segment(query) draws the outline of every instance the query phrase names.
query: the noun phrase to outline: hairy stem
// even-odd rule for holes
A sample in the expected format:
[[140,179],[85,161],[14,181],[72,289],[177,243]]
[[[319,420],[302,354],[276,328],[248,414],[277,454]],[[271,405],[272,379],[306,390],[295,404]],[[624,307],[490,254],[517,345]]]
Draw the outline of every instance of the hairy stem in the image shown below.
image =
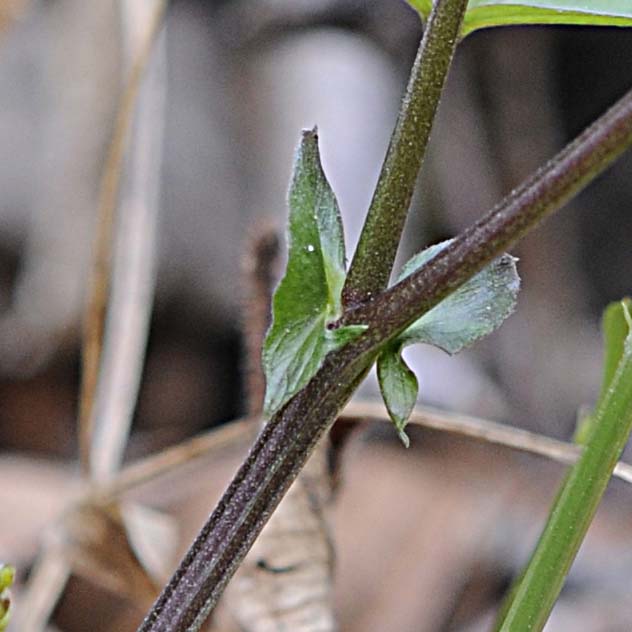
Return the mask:
[[343,290],[343,305],[350,306],[374,296],[386,287],[391,273],[418,174],[422,165],[433,122],[445,81],[454,53],[461,24],[468,0],[437,0],[427,25],[416,57],[397,121],[362,232]]
[[271,419],[259,435],[248,456],[172,578],[140,627],[139,632],[194,632],[199,630],[227,583],[267,520],[309,456],[315,444],[332,423],[366,373],[382,346],[508,248],[603,170],[632,143],[632,94],[631,90],[625,97],[541,170],[421,269],[371,302],[348,313],[343,320],[370,324],[366,332],[343,348],[329,354],[314,378]]
[[462,284],[491,260],[490,253],[496,256],[509,247],[576,194],[616,159],[632,142],[632,89],[571,143],[478,221],[454,239],[450,244],[416,272],[381,294],[371,302],[349,310],[341,318],[340,324],[365,323],[380,331],[405,328]]

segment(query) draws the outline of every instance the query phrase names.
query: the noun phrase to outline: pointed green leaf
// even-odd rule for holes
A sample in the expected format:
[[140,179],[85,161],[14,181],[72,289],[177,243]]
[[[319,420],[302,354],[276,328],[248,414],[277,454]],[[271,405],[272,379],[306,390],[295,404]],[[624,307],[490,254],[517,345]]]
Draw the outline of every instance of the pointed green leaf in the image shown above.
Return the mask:
[[586,439],[578,461],[569,469],[556,495],[545,526],[528,563],[509,592],[493,628],[497,632],[514,632],[518,630],[543,630],[605,492],[616,464],[629,439],[632,428],[632,321],[627,302],[621,302],[621,313],[626,325],[626,334],[617,368],[609,379],[607,392],[594,413],[594,424]]
[[[520,284],[514,258],[506,254],[497,259],[404,331],[398,338],[399,344],[427,343],[438,347],[451,354],[455,353],[496,329],[514,309]],[[451,242],[446,241],[427,248],[413,257],[403,268],[397,280],[402,280],[427,262]]]
[[632,309],[632,299],[628,298],[609,304],[605,310],[602,320],[602,333],[604,340],[603,374],[599,402],[605,397],[607,391],[610,387],[614,374],[624,352],[624,345],[629,332],[629,328],[626,316],[626,310]]
[[[510,25],[545,24],[607,26],[632,26],[632,2],[628,0],[470,0],[461,31],[463,37],[481,28]],[[409,0],[409,3],[427,20],[432,7],[432,0]]]
[[363,329],[343,328],[331,331],[326,330],[326,322],[339,317],[341,308],[340,297],[345,278],[345,253],[342,224],[337,202],[323,172],[319,155],[317,131],[304,131],[297,154],[289,194],[288,262],[285,274],[275,293],[273,301],[273,322],[265,340],[263,352],[263,365],[267,381],[264,412],[269,417],[303,387],[316,372],[328,352],[341,346],[360,333]]
[[418,390],[418,383],[415,375],[403,360],[399,349],[390,346],[382,352],[378,359],[377,366],[377,372],[380,388],[388,413],[396,428],[400,438],[407,448],[409,445],[409,439],[404,430],[416,402]]
[[[602,322],[602,333],[604,341],[603,374],[600,392],[595,409],[598,409],[610,389],[613,377],[624,353],[624,346],[630,332],[628,321],[628,314],[632,306],[632,299],[625,297],[622,301],[610,303],[604,311]],[[593,428],[594,414],[586,413],[578,424],[573,440],[580,445],[585,445],[589,438]]]

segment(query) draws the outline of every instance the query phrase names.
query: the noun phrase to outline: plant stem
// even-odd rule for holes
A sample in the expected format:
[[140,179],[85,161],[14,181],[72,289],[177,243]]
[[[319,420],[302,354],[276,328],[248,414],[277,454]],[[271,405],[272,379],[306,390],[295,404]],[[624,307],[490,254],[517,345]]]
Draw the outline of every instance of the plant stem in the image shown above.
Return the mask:
[[495,629],[499,632],[511,632],[520,630],[539,631],[543,628],[558,596],[568,572],[587,531],[612,474],[614,468],[632,429],[632,332],[628,332],[624,352],[605,398],[597,409],[591,434],[580,459],[572,468],[565,479],[549,516],[548,521],[530,561],[516,586],[511,592]]
[[477,222],[463,232],[419,270],[384,292],[370,302],[348,310],[339,321],[341,325],[364,323],[382,331],[386,328],[402,330],[439,302],[487,264],[491,259],[510,247],[545,218],[574,196],[609,165],[632,144],[632,89],[571,143]]
[[139,632],[195,632],[200,628],[232,575],[310,454],[317,441],[328,429],[370,367],[383,345],[503,252],[603,170],[632,143],[632,94],[631,90],[625,97],[526,183],[418,271],[371,302],[351,312],[349,320],[370,324],[368,330],[346,346],[328,355],[314,378],[277,413],[262,430],[246,459],[170,581],[141,626]]
[[448,71],[453,58],[462,21],[467,5],[467,0],[436,0],[419,47],[397,121],[356,251],[342,293],[343,305],[348,307],[374,296],[386,287],[391,273],[418,174],[422,165],[433,122]]

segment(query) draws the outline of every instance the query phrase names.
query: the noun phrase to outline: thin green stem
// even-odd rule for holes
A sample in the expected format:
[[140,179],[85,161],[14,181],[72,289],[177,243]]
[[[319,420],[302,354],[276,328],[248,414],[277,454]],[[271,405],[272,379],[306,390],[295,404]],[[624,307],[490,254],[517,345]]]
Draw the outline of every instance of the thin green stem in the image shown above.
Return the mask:
[[596,411],[593,429],[580,459],[571,469],[561,487],[545,528],[529,563],[514,589],[510,593],[507,605],[503,608],[496,628],[497,632],[541,631],[547,620],[594,515],[632,428],[632,333],[628,333],[622,356],[608,392]]
[[418,174],[421,168],[434,119],[447,74],[453,58],[460,28],[467,5],[467,0],[436,0],[412,69],[408,85],[376,188],[343,291],[343,305],[350,306],[374,296],[385,288],[389,280]]
[[339,321],[341,325],[362,323],[372,325],[382,331],[386,328],[404,328],[444,298],[490,262],[490,252],[495,256],[507,249],[581,190],[632,144],[632,89],[571,143],[476,223],[458,236],[423,267],[370,302],[348,310]]
[[421,269],[374,300],[349,314],[349,321],[361,316],[370,328],[354,341],[327,356],[322,366],[306,387],[294,396],[264,427],[243,464],[177,570],[141,626],[138,632],[195,632],[199,630],[232,575],[279,502],[308,458],[318,440],[329,428],[368,370],[382,346],[494,259],[602,171],[626,148],[632,144],[632,94],[631,90],[626,96],[540,172]]

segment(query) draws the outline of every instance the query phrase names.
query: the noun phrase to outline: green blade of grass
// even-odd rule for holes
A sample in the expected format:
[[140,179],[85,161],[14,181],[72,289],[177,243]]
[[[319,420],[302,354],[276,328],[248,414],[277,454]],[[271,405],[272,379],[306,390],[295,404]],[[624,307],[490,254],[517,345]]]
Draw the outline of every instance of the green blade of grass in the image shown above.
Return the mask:
[[496,624],[496,632],[538,631],[544,627],[609,481],[616,463],[632,430],[632,343],[631,318],[623,301],[619,306],[624,313],[628,328],[623,351],[606,396],[601,400],[594,417],[594,426],[580,459],[571,469],[563,482],[537,546],[526,568],[512,590]]
[[[602,319],[602,332],[604,343],[604,351],[601,388],[597,402],[596,409],[606,396],[624,351],[625,341],[628,334],[628,326],[625,316],[626,312],[618,301],[610,304],[604,311]],[[580,410],[574,441],[580,445],[585,445],[594,426],[595,416],[591,410]],[[632,299],[624,298],[622,302],[629,312],[632,308]]]

